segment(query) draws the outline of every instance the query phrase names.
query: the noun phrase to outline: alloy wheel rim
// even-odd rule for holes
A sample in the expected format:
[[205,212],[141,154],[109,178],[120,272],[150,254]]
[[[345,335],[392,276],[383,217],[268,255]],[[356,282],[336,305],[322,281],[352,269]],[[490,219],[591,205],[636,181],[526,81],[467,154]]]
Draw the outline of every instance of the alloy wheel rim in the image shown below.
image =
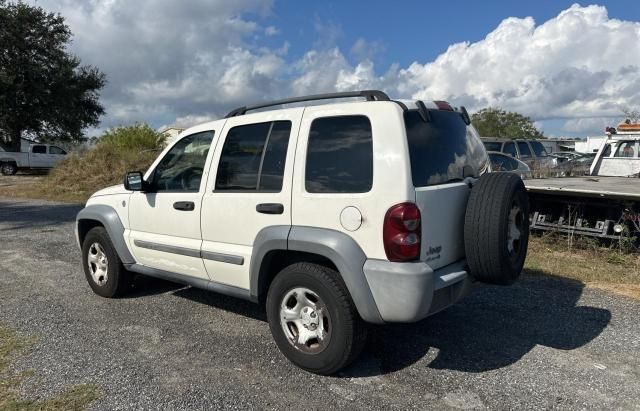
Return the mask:
[[105,285],[108,280],[108,260],[104,249],[100,243],[94,242],[89,248],[87,259],[88,268],[92,278],[95,283],[100,286]]
[[322,352],[327,347],[331,337],[331,319],[326,305],[316,293],[309,289],[304,287],[298,287],[290,290],[285,294],[281,301],[280,308],[280,321],[282,329],[290,344],[298,350],[308,354],[316,354]]

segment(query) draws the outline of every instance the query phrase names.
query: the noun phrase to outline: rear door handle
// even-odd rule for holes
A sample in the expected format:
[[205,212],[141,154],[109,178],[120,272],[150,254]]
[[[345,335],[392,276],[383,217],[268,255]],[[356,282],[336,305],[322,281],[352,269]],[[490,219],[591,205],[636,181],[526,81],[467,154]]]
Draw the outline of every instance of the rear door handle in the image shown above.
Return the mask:
[[173,206],[174,209],[182,211],[192,211],[196,208],[194,202],[188,201],[180,201],[174,203]]
[[256,211],[260,213],[269,214],[283,214],[284,210],[284,208],[283,204],[277,203],[263,203],[261,204],[257,204],[256,207]]

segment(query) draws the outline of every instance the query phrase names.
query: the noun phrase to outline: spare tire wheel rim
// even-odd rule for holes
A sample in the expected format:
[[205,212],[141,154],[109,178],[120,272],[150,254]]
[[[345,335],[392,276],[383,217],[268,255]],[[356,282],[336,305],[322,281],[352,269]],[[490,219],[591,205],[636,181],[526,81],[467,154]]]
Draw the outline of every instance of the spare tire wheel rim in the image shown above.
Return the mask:
[[93,280],[97,285],[101,286],[105,285],[108,279],[108,260],[104,249],[100,243],[96,242],[89,247],[87,258],[87,262],[90,273]]
[[523,229],[522,225],[524,220],[524,216],[519,204],[518,201],[513,201],[508,217],[507,238],[507,247],[509,254],[512,259],[517,259],[521,252],[522,244]]
[[280,309],[280,322],[284,333],[290,344],[298,350],[307,354],[317,354],[325,350],[331,338],[332,323],[327,306],[315,292],[305,287],[297,287],[288,291],[281,300]]

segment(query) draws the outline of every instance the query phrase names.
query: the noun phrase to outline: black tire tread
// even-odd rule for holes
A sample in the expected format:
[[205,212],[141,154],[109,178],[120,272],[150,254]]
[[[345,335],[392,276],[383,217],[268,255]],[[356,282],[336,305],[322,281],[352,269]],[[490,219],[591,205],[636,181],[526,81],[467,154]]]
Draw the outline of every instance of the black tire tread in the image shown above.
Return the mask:
[[93,238],[97,239],[103,246],[108,254],[110,267],[113,263],[113,272],[115,284],[114,288],[111,292],[105,293],[97,293],[96,286],[89,277],[84,266],[85,264],[85,248],[83,243],[82,263],[87,279],[93,291],[106,298],[116,298],[124,295],[130,290],[131,286],[132,277],[130,272],[126,270],[119,257],[105,228],[101,226],[97,226],[88,231],[83,242],[93,242]]

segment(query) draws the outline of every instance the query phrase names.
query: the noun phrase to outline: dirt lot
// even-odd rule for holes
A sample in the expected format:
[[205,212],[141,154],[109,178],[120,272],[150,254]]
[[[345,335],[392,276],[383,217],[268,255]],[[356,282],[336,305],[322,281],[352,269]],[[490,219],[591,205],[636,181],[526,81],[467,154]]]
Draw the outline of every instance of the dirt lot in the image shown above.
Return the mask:
[[[223,296],[142,277],[136,281],[136,292],[128,298],[107,301],[94,295],[85,282],[73,236],[73,221],[79,206],[39,201],[0,200],[0,323],[22,336],[35,339],[32,345],[11,356],[10,373],[32,370],[23,380],[18,394],[23,398],[43,400],[76,386],[95,387],[100,397],[90,405],[93,409],[323,408],[411,409],[555,408],[562,409],[640,409],[640,301],[543,274],[527,275],[513,287],[480,286],[460,304],[417,324],[376,327],[364,354],[356,364],[337,377],[321,377],[302,372],[283,358],[272,341],[264,315],[256,305]],[[0,373],[0,386],[8,376]]]

